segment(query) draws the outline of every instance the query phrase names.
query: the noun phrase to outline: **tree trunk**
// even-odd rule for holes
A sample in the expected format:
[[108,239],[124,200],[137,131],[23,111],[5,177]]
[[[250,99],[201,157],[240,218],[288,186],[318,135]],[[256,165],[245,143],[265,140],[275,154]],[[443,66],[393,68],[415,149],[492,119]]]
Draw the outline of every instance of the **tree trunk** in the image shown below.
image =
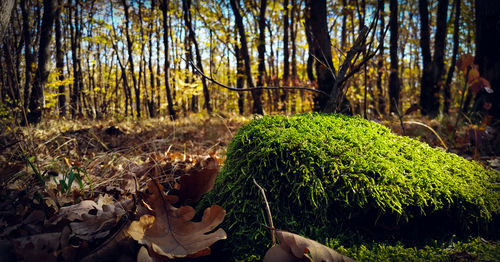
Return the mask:
[[398,49],[398,29],[399,25],[398,20],[398,0],[390,0],[390,38],[390,65],[389,88],[390,112],[397,113],[397,107],[401,110],[401,106],[399,101],[400,89],[398,73],[399,62],[397,53]]
[[30,94],[32,82],[31,80],[32,76],[32,72],[33,56],[31,50],[31,45],[32,39],[31,41],[30,18],[30,11],[27,4],[25,0],[21,0],[20,4],[22,13],[23,21],[23,33],[24,41],[25,63],[25,75],[24,98],[24,105],[23,105],[25,112],[27,112]]
[[174,121],[176,118],[176,113],[173,106],[173,101],[169,81],[169,67],[170,65],[168,51],[169,53],[168,42],[168,12],[169,0],[163,0],[161,7],[163,18],[163,31],[164,49],[165,55],[164,53],[165,81],[165,86],[167,95],[167,99],[168,105],[167,105],[169,112],[170,116]]
[[455,68],[458,53],[459,43],[459,32],[460,28],[459,25],[461,9],[461,0],[455,0],[455,17],[454,24],[453,43],[452,60],[449,69],[444,87],[444,99],[443,112],[448,115],[451,102],[451,83],[453,76]]
[[484,95],[485,103],[491,103],[492,107],[490,112],[497,120],[500,119],[500,47],[500,6],[496,0],[478,0],[476,3],[476,53],[476,64],[478,65],[481,76],[489,81],[494,92],[493,94],[484,94],[479,93],[478,95]]
[[[284,10],[283,23],[283,62],[284,66],[283,77],[283,85],[288,87],[289,83],[290,68],[289,63],[289,15],[290,11],[288,7],[289,3],[289,0],[284,0],[283,6]],[[281,106],[280,111],[285,112],[286,110],[286,103],[288,92],[287,90],[280,90],[281,94],[280,98],[281,102]]]
[[[258,71],[257,86],[264,86],[264,81],[266,72],[265,67],[265,55],[266,49],[265,32],[266,22],[265,13],[267,5],[267,0],[261,0],[260,6],[258,23],[259,31],[259,38],[257,46],[258,54]],[[261,99],[262,91],[260,90],[255,92],[259,98],[254,100],[254,113],[263,114],[262,104],[261,103]],[[271,100],[271,96],[269,99]]]
[[[153,23],[154,22],[150,21],[148,27],[148,46],[149,50],[148,63],[148,67],[150,75],[151,100],[152,100],[150,107],[150,116],[153,117],[157,116],[159,112],[159,108],[157,108],[155,102],[154,103],[156,89],[155,91],[155,74],[154,72],[152,60],[153,48],[152,38],[153,34]],[[152,13],[154,9],[153,5],[151,9]]]
[[53,24],[56,8],[56,0],[44,0],[43,3],[44,7],[44,11],[42,20],[39,52],[38,55],[38,65],[29,105],[29,111],[27,115],[27,119],[29,123],[35,124],[41,121],[42,108],[43,90],[48,78],[49,73],[50,45]]
[[[345,49],[347,37],[347,12],[343,12],[342,17],[341,36],[341,51],[344,51]],[[342,0],[342,8],[347,11],[347,5],[346,0]]]
[[133,57],[133,44],[129,31],[129,20],[130,22],[129,13],[129,6],[127,2],[127,0],[122,0],[123,8],[124,6],[125,20],[125,29],[127,45],[128,55],[128,61],[130,65],[129,69],[131,74],[132,81],[135,94],[136,110],[136,115],[138,118],[141,117],[140,88],[140,87],[135,76],[134,62]]
[[1,41],[2,43],[5,30],[10,20],[10,18],[14,4],[14,0],[3,0],[0,4],[0,43]]
[[438,0],[438,11],[436,25],[436,31],[434,45],[434,58],[432,59],[430,48],[430,42],[429,29],[430,31],[428,5],[427,0],[419,0],[419,10],[421,18],[420,28],[421,32],[421,36],[420,43],[422,51],[423,67],[421,82],[421,86],[420,103],[422,115],[427,115],[432,118],[437,116],[439,112],[439,94],[441,82],[441,78],[444,70],[444,52],[446,36],[446,27],[448,0]]
[[[196,63],[198,68],[204,73],[203,64],[202,65],[201,55],[196,37],[195,31],[193,29],[192,25],[191,10],[190,12],[191,4],[191,0],[182,0],[183,8],[183,12],[185,24],[189,33],[190,42],[194,44],[196,55]],[[204,106],[209,114],[212,113],[212,110],[210,102],[210,96],[207,83],[205,78],[201,78],[203,88],[204,100],[205,98]]]
[[[297,48],[296,44],[297,28],[297,5],[294,0],[291,0],[291,4],[292,8],[290,14],[290,24],[291,58],[291,77],[292,85],[296,86],[297,82]],[[291,90],[291,112],[296,114],[297,108],[297,101],[296,103],[297,95],[297,90]],[[302,89],[300,92],[302,98],[304,92]]]
[[[292,82],[295,82],[297,79],[297,48],[296,43],[297,29],[297,25],[299,21],[297,21],[297,9],[298,11],[297,5],[295,2],[295,0],[291,0],[291,4],[292,8],[290,15],[290,23],[291,35],[290,33],[291,41],[291,51],[292,49],[291,58],[291,74]],[[295,83],[292,84],[295,85]]]
[[[61,28],[61,14],[62,4],[61,0],[58,0],[58,4],[56,13],[55,18],[55,27],[56,49],[56,67],[59,81],[64,81],[64,55],[62,45],[62,37],[63,39]],[[58,89],[59,94],[58,97],[58,103],[59,115],[64,117],[66,114],[66,86],[61,84]]]
[[[243,89],[244,85],[244,77],[243,79],[244,73],[244,64],[241,53],[241,50],[237,43],[235,43],[235,50],[237,66],[236,87],[240,89]],[[244,114],[244,101],[245,93],[241,92],[238,92],[238,104],[239,114],[242,115]]]
[[378,93],[378,113],[384,116],[385,112],[385,94],[384,89],[382,83],[383,72],[384,62],[384,29],[385,31],[384,16],[385,16],[384,11],[385,7],[384,0],[378,0],[378,4],[380,24],[379,31],[380,29],[379,39],[380,49],[379,60],[378,58],[377,82],[376,82]]
[[[311,38],[309,43],[312,47],[313,54],[316,60],[315,65],[318,89],[329,94],[332,92],[333,85],[336,77],[332,73],[336,71],[333,65],[332,58],[330,37],[328,32],[327,19],[326,15],[327,11],[326,0],[306,0],[305,20],[308,27],[306,30],[311,32]],[[318,95],[314,98],[314,111],[322,111],[327,106],[328,98],[324,96]]]
[[[81,112],[82,107],[81,104],[81,95],[82,87],[81,68],[80,64],[81,62],[78,49],[80,40],[79,35],[80,28],[79,21],[79,0],[76,0],[74,5],[72,4],[72,0],[69,0],[70,7],[68,11],[69,15],[70,32],[71,42],[71,48],[73,68],[73,89],[70,96],[70,108],[71,114],[74,119],[77,113]],[[73,8],[75,9],[74,14],[74,20],[73,17]]]
[[[230,4],[235,17],[235,22],[238,29],[238,34],[239,32],[241,46],[240,49],[244,63],[247,83],[248,88],[253,88],[255,87],[252,76],[251,69],[250,59],[245,31],[242,17],[240,13],[239,6],[239,0],[230,0]],[[259,114],[263,113],[261,104],[260,97],[257,92],[253,91],[252,93],[254,104],[253,113]]]

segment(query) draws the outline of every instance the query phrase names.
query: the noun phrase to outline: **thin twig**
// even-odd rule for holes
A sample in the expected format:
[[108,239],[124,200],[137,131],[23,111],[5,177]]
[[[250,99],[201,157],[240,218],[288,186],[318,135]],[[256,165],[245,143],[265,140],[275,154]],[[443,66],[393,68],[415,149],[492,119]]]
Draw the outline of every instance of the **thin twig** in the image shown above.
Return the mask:
[[271,231],[273,246],[276,245],[276,241],[275,230],[274,226],[270,209],[265,192],[263,188],[257,183],[255,179],[253,179],[253,183],[259,188],[263,196],[266,206],[266,210],[268,217],[270,227]]
[[464,85],[462,92],[461,101],[460,99],[460,104],[457,116],[454,127],[453,128],[450,140],[453,145],[455,144],[455,136],[460,118],[462,114],[463,110],[463,106],[464,102],[465,94],[467,90],[467,85],[469,72],[470,70],[470,65],[467,69],[465,76],[465,80]]
[[393,101],[392,101],[396,109],[396,111],[398,118],[399,118],[401,127],[402,127],[403,135],[406,136],[406,132],[403,121],[403,115],[402,115],[395,98],[393,98]]
[[222,87],[232,91],[243,92],[249,91],[266,90],[305,90],[313,92],[324,95],[328,97],[329,97],[328,93],[325,92],[320,90],[311,88],[295,86],[272,87],[266,86],[259,86],[252,88],[243,88],[245,89],[239,88],[231,87],[221,83],[213,78],[205,74],[197,67],[191,62],[193,61],[187,61],[198,74],[204,78],[211,81],[216,84]]
[[[344,78],[340,84],[342,84],[341,85],[360,70],[362,66],[370,60],[377,54],[381,47],[381,44],[379,44],[376,49],[365,57],[362,61],[349,71],[349,72]],[[388,32],[389,26],[387,26],[384,31],[383,35],[384,39],[387,32]]]
[[438,138],[445,150],[448,150],[448,148],[442,139],[435,130],[431,127],[423,123],[415,121],[404,121],[404,123],[409,124],[414,124],[422,126],[427,128],[428,129]]

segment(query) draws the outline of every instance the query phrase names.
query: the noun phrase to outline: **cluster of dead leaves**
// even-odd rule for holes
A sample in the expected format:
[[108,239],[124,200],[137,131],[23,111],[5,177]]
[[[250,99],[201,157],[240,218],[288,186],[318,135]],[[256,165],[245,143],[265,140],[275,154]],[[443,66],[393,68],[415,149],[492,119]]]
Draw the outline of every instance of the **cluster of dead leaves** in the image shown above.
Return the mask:
[[[462,71],[469,87],[471,92],[475,95],[483,89],[488,93],[493,93],[493,89],[491,89],[490,82],[486,79],[480,76],[479,68],[478,65],[474,64],[474,57],[470,54],[464,54],[459,57],[456,65],[459,70]],[[487,110],[491,109],[491,103],[488,108],[484,108]]]
[[[0,250],[5,251],[0,254],[0,261],[73,261],[77,260],[92,261],[113,260],[125,255],[135,257],[140,245],[144,245],[147,252],[139,252],[139,259],[162,261],[179,257],[209,255],[209,246],[216,241],[227,237],[222,229],[206,235],[223,221],[225,211],[220,207],[215,205],[205,210],[202,220],[198,222],[191,221],[195,214],[192,205],[199,201],[202,195],[211,190],[218,172],[218,161],[212,157],[197,161],[184,159],[181,164],[171,164],[167,170],[159,169],[152,162],[158,163],[161,157],[158,155],[128,171],[136,171],[133,193],[120,187],[126,184],[112,186],[104,184],[96,187],[96,194],[82,194],[78,188],[67,194],[61,194],[56,187],[37,185],[35,180],[23,182],[25,187],[21,184],[3,186],[1,194],[3,200],[0,204]],[[173,170],[183,170],[177,175],[172,174]],[[164,163],[172,158],[162,157]],[[146,188],[142,191],[141,182]],[[33,182],[33,186],[25,185]]]

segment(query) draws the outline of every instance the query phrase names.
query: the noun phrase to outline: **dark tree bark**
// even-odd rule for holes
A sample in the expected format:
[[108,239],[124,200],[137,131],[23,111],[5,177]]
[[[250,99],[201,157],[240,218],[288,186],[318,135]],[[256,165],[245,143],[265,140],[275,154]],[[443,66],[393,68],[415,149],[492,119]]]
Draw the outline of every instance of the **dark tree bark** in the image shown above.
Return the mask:
[[30,19],[30,12],[27,5],[26,0],[21,0],[20,4],[23,20],[23,33],[24,41],[25,63],[25,75],[24,98],[24,106],[25,112],[27,112],[30,94],[32,82],[32,72],[33,56],[31,50],[31,46],[32,38],[31,40]]
[[[242,17],[240,13],[239,0],[230,0],[230,4],[235,17],[235,21],[238,31],[240,38],[240,42],[241,46],[240,49],[242,57],[244,62],[246,78],[248,88],[254,88],[255,86],[252,76],[251,69],[250,58],[249,54],[247,41]],[[260,97],[257,92],[253,91],[252,95],[254,102],[253,113],[259,114],[263,113]]]
[[434,59],[431,55],[429,29],[430,31],[428,5],[427,0],[419,0],[419,10],[421,18],[420,28],[421,32],[420,37],[421,35],[420,43],[422,51],[423,69],[421,83],[420,105],[422,114],[432,117],[436,117],[439,112],[440,99],[439,98],[440,87],[442,84],[441,79],[444,72],[444,50],[446,42],[446,27],[448,0],[439,0],[438,5],[435,40],[434,43]]
[[48,68],[50,56],[50,43],[52,35],[52,30],[56,7],[56,0],[44,0],[43,3],[44,9],[40,34],[40,45],[38,55],[38,65],[35,77],[29,105],[29,111],[27,115],[27,119],[29,123],[35,124],[41,121],[42,108],[43,90],[48,78],[49,72],[49,68]]
[[136,112],[136,116],[139,118],[141,115],[140,90],[140,84],[139,86],[136,76],[135,78],[135,73],[133,55],[133,44],[132,40],[130,36],[129,27],[129,23],[130,19],[129,14],[129,6],[127,2],[127,0],[122,0],[123,8],[124,6],[125,20],[125,29],[127,45],[128,55],[128,62],[131,66],[129,68],[133,84],[134,93],[135,93]]
[[313,71],[314,66],[314,62],[312,42],[312,37],[311,32],[307,29],[311,27],[310,26],[308,22],[306,19],[305,24],[306,29],[305,32],[306,38],[308,45],[308,56],[306,64],[306,71],[308,78],[310,82],[315,82],[316,78]]
[[390,38],[390,65],[389,88],[390,112],[397,113],[397,108],[395,107],[401,108],[399,101],[400,89],[398,73],[399,62],[397,53],[398,49],[398,29],[399,25],[398,20],[398,0],[390,0]]
[[[289,83],[290,71],[289,59],[290,55],[289,48],[289,15],[290,11],[288,7],[289,3],[289,0],[284,0],[283,7],[284,7],[283,24],[283,62],[284,66],[283,73],[283,85],[288,87]],[[287,90],[280,90],[281,94],[280,99],[282,104],[280,110],[284,112],[286,109],[286,103],[288,92]]]
[[[308,27],[306,30],[311,32],[309,45],[312,45],[312,52],[316,60],[315,63],[317,78],[318,89],[329,94],[331,93],[335,79],[333,73],[335,69],[333,65],[332,58],[330,37],[328,32],[327,19],[326,13],[327,9],[325,0],[306,0],[305,20]],[[314,99],[314,111],[322,111],[327,106],[328,98],[324,96],[317,95]]]
[[10,18],[14,4],[14,0],[2,0],[0,4],[0,42],[2,42],[5,30],[10,20]]
[[[297,48],[296,44],[297,28],[298,28],[297,23],[297,12],[298,8],[295,0],[291,0],[291,4],[292,8],[290,14],[290,38],[291,46],[291,77],[292,85],[296,86],[297,82]],[[296,114],[297,109],[297,105],[296,101],[297,95],[297,90],[291,90],[291,112]],[[300,94],[303,100],[304,98],[304,90],[300,90]]]
[[[79,0],[75,0],[75,4],[73,5],[71,0],[69,0],[69,5],[70,7],[68,11],[69,15],[70,34],[71,42],[72,63],[73,71],[73,89],[71,90],[70,101],[70,111],[73,118],[75,117],[77,113],[81,114],[82,110],[81,101],[81,92],[83,88],[83,81],[81,69],[81,61],[79,49],[80,49],[80,34],[79,11]],[[74,20],[73,17],[73,8],[74,10]]]
[[[287,86],[288,84],[290,72],[289,57],[290,57],[289,46],[289,15],[290,11],[288,7],[289,3],[289,0],[284,0],[283,4],[285,9],[284,11],[283,22],[283,52],[284,50],[283,57],[284,69],[283,73],[283,77],[284,85]],[[282,102],[284,102],[283,99]],[[286,94],[285,97],[286,99]]]
[[295,82],[297,79],[297,48],[296,44],[297,28],[297,12],[298,8],[296,2],[295,4],[295,0],[291,0],[291,4],[292,8],[290,15],[290,26],[291,34],[290,32],[291,50],[291,74],[292,82]]
[[478,65],[481,76],[489,81],[494,92],[493,94],[477,94],[480,96],[484,96],[485,102],[489,102],[493,104],[490,112],[496,119],[500,119],[500,6],[496,0],[478,0],[476,3],[476,55],[476,64]]
[[[63,36],[62,37],[61,22],[61,14],[62,4],[61,0],[58,0],[56,13],[55,18],[55,29],[56,51],[56,67],[59,81],[64,81],[65,77],[64,76],[64,56],[62,44],[62,40]],[[58,100],[59,116],[66,116],[66,85],[60,85],[58,89],[59,94],[58,96]]]
[[168,27],[169,23],[168,22],[168,12],[169,0],[163,0],[161,7],[163,18],[163,35],[165,54],[164,53],[165,81],[165,86],[167,95],[167,99],[168,105],[167,105],[169,112],[170,116],[174,121],[176,118],[176,113],[173,106],[173,101],[169,81],[169,69],[170,65],[168,51],[169,51],[168,44],[168,31],[169,33]]
[[[345,12],[342,14],[342,18],[341,37],[341,50],[343,51],[345,49],[347,37],[347,12]],[[342,0],[342,6],[344,10],[346,9],[347,5],[346,0]]]
[[[265,65],[265,55],[266,49],[265,32],[266,22],[265,13],[267,5],[267,0],[261,0],[260,6],[258,23],[259,31],[259,38],[257,47],[258,53],[258,69],[257,86],[263,86],[265,85],[264,81],[266,72]],[[261,92],[260,90],[255,92],[259,98],[254,100],[254,113],[263,114],[263,111],[261,101],[262,90]]]
[[[194,44],[196,55],[196,63],[198,68],[204,73],[204,71],[201,58],[201,54],[199,49],[198,40],[197,42],[195,31],[193,30],[191,14],[191,0],[182,0],[183,8],[183,13],[185,24],[187,28],[189,35],[189,39],[192,44]],[[204,102],[204,106],[207,110],[208,113],[212,113],[212,110],[210,102],[210,96],[207,83],[205,78],[201,78],[203,88],[203,92],[205,101]]]
[[[240,89],[244,89],[244,63],[242,57],[241,50],[237,43],[235,43],[235,50],[237,66],[236,87]],[[239,114],[242,115],[244,114],[244,93],[239,91],[238,96],[238,104]]]
[[385,9],[384,0],[378,0],[379,17],[380,25],[379,29],[380,31],[379,38],[380,50],[378,62],[377,79],[376,83],[378,92],[378,113],[384,115],[385,113],[385,104],[386,106],[385,98],[385,94],[384,89],[382,83],[383,72],[384,62],[384,32],[385,28],[384,19],[385,13],[384,15]]
[[[149,50],[148,63],[148,67],[150,75],[151,100],[150,107],[149,112],[150,110],[150,116],[153,117],[157,116],[159,112],[159,108],[156,105],[154,101],[155,97],[155,75],[153,67],[152,57],[153,51],[153,43],[152,39],[153,33],[153,23],[154,22],[150,21],[148,27],[148,46]],[[155,7],[153,2],[151,9],[153,11]]]
[[459,25],[461,9],[461,0],[455,0],[454,5],[455,3],[455,15],[454,24],[453,43],[452,60],[448,72],[446,80],[444,87],[444,99],[443,112],[447,114],[449,111],[451,100],[451,87],[450,87],[454,72],[458,53],[459,43],[459,29],[460,31]]

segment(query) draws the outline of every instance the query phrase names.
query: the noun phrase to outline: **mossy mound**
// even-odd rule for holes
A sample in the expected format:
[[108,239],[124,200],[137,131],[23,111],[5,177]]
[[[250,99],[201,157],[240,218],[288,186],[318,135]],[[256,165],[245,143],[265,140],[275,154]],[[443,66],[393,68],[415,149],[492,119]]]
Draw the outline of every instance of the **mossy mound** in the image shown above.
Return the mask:
[[267,196],[277,228],[297,233],[321,242],[331,237],[348,232],[358,231],[369,236],[377,235],[394,236],[403,232],[401,227],[411,228],[423,236],[436,229],[463,230],[485,224],[498,214],[498,172],[484,169],[480,165],[413,139],[396,135],[387,128],[374,122],[341,115],[303,114],[295,116],[266,116],[254,120],[240,129],[229,144],[226,160],[212,191],[207,197],[207,201],[221,205],[228,212],[222,226],[228,233],[227,247],[236,258],[252,254],[264,254],[270,242],[269,231],[261,224],[267,224],[263,200],[257,188],[252,181],[253,177],[267,192]]

